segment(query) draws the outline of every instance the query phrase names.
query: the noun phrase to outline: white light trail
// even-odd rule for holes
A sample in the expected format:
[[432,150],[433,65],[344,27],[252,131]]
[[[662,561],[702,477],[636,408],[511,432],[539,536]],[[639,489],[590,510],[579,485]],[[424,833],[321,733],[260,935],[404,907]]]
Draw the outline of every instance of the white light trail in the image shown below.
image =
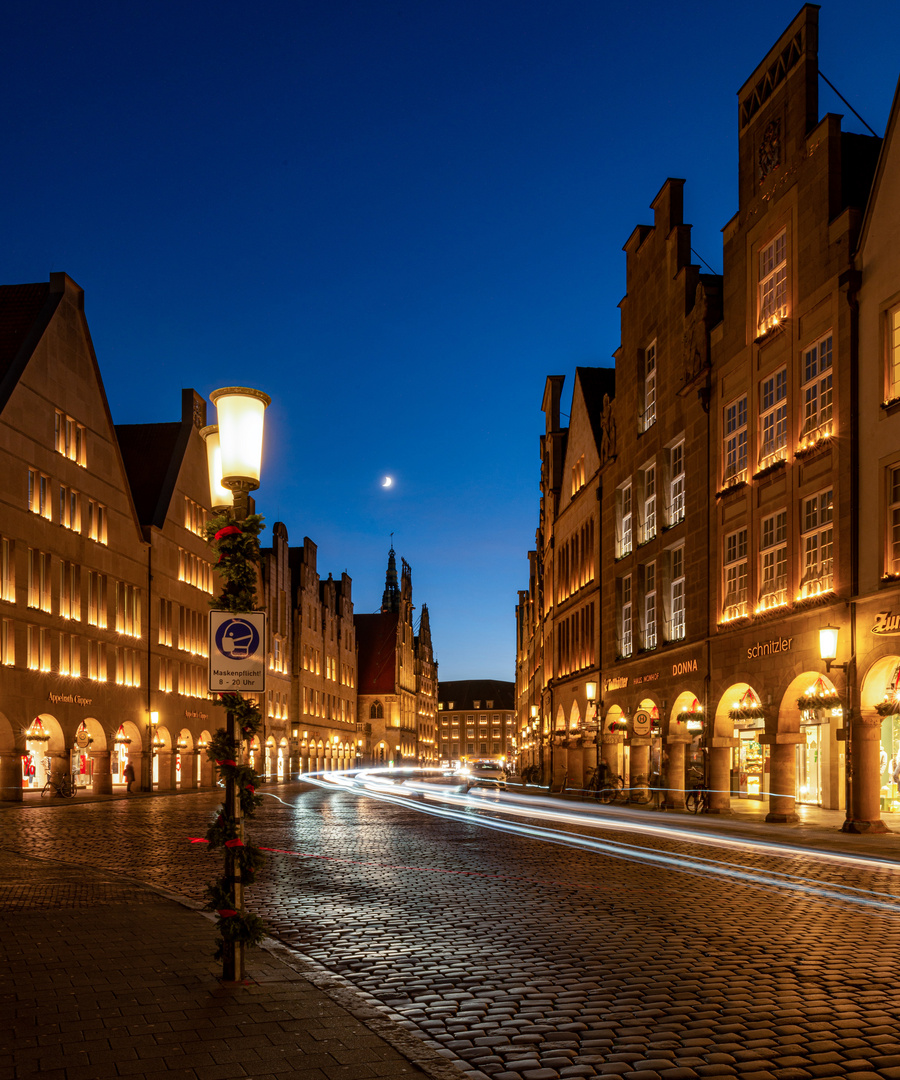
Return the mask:
[[[678,872],[725,877],[760,887],[802,892],[822,900],[832,900],[900,915],[900,897],[847,885],[818,882],[814,879],[780,870],[748,868],[721,860],[665,852],[578,833],[567,833],[537,825],[527,825],[486,816],[485,811],[548,819],[562,824],[634,830],[665,838],[797,856],[811,856],[861,867],[898,871],[900,867],[896,863],[714,834],[626,821],[620,818],[598,820],[598,814],[581,807],[575,808],[541,796],[541,805],[519,805],[528,798],[494,790],[477,796],[435,791],[434,785],[378,783],[376,771],[366,769],[362,788],[353,782],[351,773],[304,774],[302,780],[327,788],[337,784],[346,789],[430,815],[596,853],[631,862],[652,863]],[[402,789],[413,785],[415,796],[403,796]],[[429,805],[422,800],[426,794],[431,802],[445,803],[444,807]],[[455,805],[466,809],[451,809]]]

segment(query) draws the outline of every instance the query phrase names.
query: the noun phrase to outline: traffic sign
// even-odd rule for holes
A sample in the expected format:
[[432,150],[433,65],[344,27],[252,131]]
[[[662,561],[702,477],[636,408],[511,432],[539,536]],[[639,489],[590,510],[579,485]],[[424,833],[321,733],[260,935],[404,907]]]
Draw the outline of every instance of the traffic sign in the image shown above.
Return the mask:
[[210,693],[235,692],[261,693],[265,691],[266,662],[266,616],[264,612],[235,613],[227,611],[211,611],[209,627],[209,689]]

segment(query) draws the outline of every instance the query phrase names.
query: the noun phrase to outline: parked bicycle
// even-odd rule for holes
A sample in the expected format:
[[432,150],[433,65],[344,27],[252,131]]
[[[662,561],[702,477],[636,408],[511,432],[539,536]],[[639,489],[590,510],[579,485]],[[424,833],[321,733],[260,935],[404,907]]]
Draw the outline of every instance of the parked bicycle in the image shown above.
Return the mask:
[[524,784],[540,784],[542,771],[541,767],[537,765],[531,765],[523,769],[521,775]]
[[588,788],[599,802],[606,804],[617,801],[623,797],[624,783],[622,776],[613,775],[606,764],[602,764],[591,770],[588,779]]
[[687,810],[695,814],[707,812],[709,805],[709,790],[705,785],[701,784],[696,786],[687,792],[685,798],[685,805]]
[[48,794],[58,796],[64,798],[73,798],[77,792],[77,787],[71,775],[67,772],[61,778],[57,780],[49,776],[41,792],[42,797]]

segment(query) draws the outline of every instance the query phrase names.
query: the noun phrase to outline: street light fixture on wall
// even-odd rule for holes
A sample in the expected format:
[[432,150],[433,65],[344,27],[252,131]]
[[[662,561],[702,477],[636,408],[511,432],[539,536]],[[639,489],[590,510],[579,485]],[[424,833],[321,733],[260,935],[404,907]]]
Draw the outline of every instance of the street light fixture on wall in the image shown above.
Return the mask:
[[833,667],[846,671],[850,663],[835,663],[839,633],[839,628],[829,625],[819,629],[819,644],[820,658],[826,663],[826,673]]

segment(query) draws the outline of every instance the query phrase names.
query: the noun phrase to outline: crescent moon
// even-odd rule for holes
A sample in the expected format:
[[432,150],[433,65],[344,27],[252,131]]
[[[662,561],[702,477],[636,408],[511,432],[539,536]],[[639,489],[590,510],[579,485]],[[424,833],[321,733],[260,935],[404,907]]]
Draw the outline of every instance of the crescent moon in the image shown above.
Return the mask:
[[391,487],[393,483],[393,479],[389,476],[385,476],[382,482],[382,487],[387,488]]

